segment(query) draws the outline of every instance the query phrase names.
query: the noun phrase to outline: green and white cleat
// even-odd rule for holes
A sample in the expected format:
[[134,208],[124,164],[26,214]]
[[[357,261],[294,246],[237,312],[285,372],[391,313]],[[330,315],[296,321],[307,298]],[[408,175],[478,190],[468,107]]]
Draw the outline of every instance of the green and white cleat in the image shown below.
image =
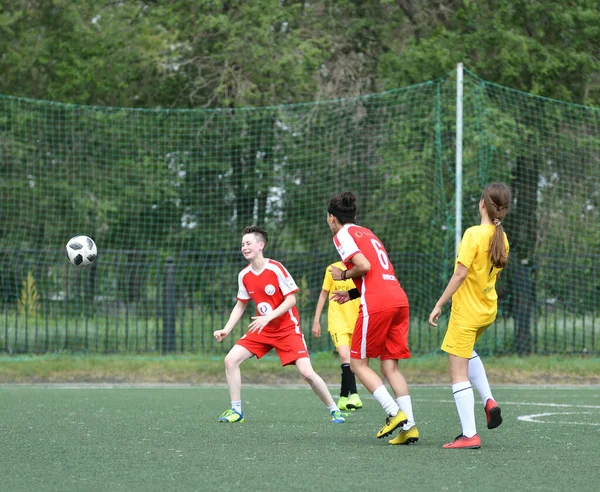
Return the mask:
[[223,412],[219,418],[219,422],[230,423],[244,423],[244,417],[243,413],[240,413],[232,409],[229,409]]

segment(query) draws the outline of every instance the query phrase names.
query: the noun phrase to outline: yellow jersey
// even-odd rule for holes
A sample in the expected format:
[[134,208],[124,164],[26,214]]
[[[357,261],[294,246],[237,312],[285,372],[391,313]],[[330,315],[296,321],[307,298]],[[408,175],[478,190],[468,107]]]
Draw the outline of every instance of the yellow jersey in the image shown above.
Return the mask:
[[[360,305],[360,298],[341,304],[330,300],[328,308],[328,331],[331,333],[353,333]],[[346,271],[345,263],[338,261],[327,267],[323,281],[322,289],[329,292],[330,296],[335,291],[348,291],[356,287],[354,283],[351,279],[345,280],[333,280],[329,269],[332,265]]]
[[[478,327],[487,326],[495,320],[497,312],[497,295],[495,287],[497,276],[501,270],[492,265],[490,254],[490,244],[496,225],[487,225],[472,226],[466,230],[459,245],[455,268],[459,263],[468,268],[468,275],[461,285],[452,297],[451,319],[459,325],[470,327]],[[505,233],[504,239],[507,252],[509,249],[509,243]]]

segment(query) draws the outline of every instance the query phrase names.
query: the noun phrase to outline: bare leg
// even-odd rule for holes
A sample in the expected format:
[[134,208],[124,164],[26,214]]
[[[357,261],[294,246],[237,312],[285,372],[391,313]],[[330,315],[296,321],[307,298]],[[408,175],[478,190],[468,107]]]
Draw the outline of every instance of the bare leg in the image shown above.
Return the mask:
[[469,359],[464,358],[449,354],[449,361],[450,373],[452,384],[461,383],[459,382],[469,381],[468,374],[468,367]]
[[383,385],[383,382],[376,372],[371,369],[368,364],[370,359],[351,359],[350,362],[352,371],[371,394],[379,387]]
[[[351,369],[361,382],[380,404],[388,416],[396,416],[399,411],[399,407],[396,402],[391,396],[377,373],[368,366],[369,359],[351,359]],[[390,434],[388,433],[382,434],[384,435]]]
[[350,348],[345,345],[341,345],[337,347],[337,351],[339,355],[341,363],[344,364],[350,364]]
[[380,362],[381,373],[384,375],[391,387],[396,397],[396,398],[408,395],[409,393],[407,382],[402,374],[399,370],[397,360],[388,359]]
[[232,401],[241,400],[241,375],[240,364],[254,355],[244,347],[235,344],[226,356],[224,361],[225,363],[226,377],[229,389],[230,397]]
[[333,399],[324,381],[314,370],[309,358],[305,357],[297,360],[295,364],[303,378],[307,381],[315,393],[328,408],[335,404],[334,403]]

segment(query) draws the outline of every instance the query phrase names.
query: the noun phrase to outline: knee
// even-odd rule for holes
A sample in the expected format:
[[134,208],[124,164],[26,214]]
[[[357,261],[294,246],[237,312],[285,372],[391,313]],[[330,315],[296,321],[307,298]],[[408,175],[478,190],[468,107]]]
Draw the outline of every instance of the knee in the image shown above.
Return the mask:
[[340,360],[342,364],[350,364],[351,359],[350,358],[350,351],[348,347],[346,346],[338,346],[337,350]]
[[315,374],[314,370],[311,368],[302,368],[304,369],[299,369],[300,374],[307,383],[311,384],[314,380]]
[[357,374],[359,371],[360,373],[360,360],[356,359],[350,359],[350,365],[351,371],[355,374]]
[[234,357],[230,354],[229,354],[225,357],[224,362],[226,371],[228,371],[235,368],[240,365],[239,364],[239,363],[235,357]]
[[385,379],[389,379],[389,377],[398,372],[399,372],[397,365],[393,364],[383,363],[386,361],[383,361],[380,365],[380,369],[382,374],[387,378]]

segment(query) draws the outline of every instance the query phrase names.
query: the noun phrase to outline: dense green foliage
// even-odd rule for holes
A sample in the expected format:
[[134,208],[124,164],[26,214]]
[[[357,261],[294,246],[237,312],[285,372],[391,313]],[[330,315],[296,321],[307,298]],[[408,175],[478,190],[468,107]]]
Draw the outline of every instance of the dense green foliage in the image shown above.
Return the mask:
[[[4,301],[15,305],[30,270],[42,299],[66,291],[68,295],[102,296],[154,312],[160,293],[162,259],[175,255],[180,272],[181,306],[207,305],[221,313],[229,307],[241,258],[236,253],[238,232],[250,222],[265,225],[271,232],[270,245],[306,286],[305,308],[312,308],[324,264],[335,257],[324,218],[327,198],[348,187],[359,195],[359,219],[383,238],[417,314],[422,318],[449,276],[454,248],[455,65],[466,63],[465,98],[463,228],[478,221],[476,203],[484,183],[495,178],[510,182],[515,195],[514,209],[505,224],[512,244],[512,264],[526,268],[509,272],[502,286],[502,314],[531,319],[549,305],[571,315],[598,314],[599,191],[600,162],[599,111],[592,106],[600,104],[600,13],[596,1],[402,1],[157,1],[139,2],[36,0],[0,6],[0,73],[0,173],[1,294]],[[54,257],[32,258],[28,251],[57,250],[75,233],[91,234],[101,247],[105,274],[84,276],[60,270]],[[530,280],[517,286],[513,275]],[[562,99],[562,103],[531,94]],[[585,339],[572,346],[587,347]]]
[[364,1],[345,0],[304,2],[295,0],[213,1],[204,0],[146,1],[34,0],[5,3],[0,8],[0,93],[85,104],[140,107],[231,107],[280,104],[370,93],[444,76],[461,60],[483,78],[532,93],[584,104],[600,104],[600,60],[596,49],[600,44],[600,10],[593,0],[557,1],[394,0]]

